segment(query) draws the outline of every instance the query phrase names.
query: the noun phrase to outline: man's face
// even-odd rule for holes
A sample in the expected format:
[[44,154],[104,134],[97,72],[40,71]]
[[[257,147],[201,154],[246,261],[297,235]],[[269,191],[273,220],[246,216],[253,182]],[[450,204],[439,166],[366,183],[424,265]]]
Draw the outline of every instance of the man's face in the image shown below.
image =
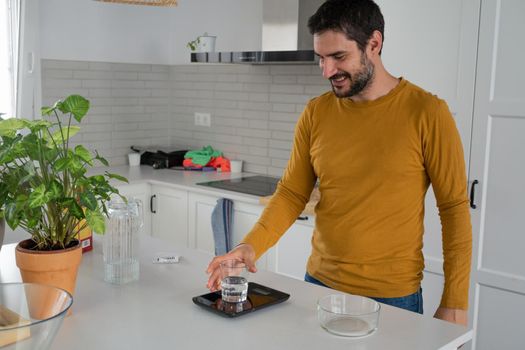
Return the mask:
[[374,76],[374,65],[367,57],[366,52],[362,52],[358,47],[356,42],[352,40],[348,40],[343,33],[329,30],[322,33],[314,35],[314,49],[316,53],[320,58],[320,66],[323,76],[330,80],[334,92],[337,97],[344,98],[352,97],[360,94],[369,86]]

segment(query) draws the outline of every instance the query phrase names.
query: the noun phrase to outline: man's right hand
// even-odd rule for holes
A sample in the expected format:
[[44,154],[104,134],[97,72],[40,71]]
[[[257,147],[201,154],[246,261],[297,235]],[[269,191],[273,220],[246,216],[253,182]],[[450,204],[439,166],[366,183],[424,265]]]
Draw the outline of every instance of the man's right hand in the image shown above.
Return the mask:
[[207,287],[210,291],[215,291],[220,289],[220,262],[227,260],[238,260],[244,262],[249,272],[254,273],[257,271],[255,264],[255,251],[251,245],[247,244],[240,244],[232,250],[225,255],[217,256],[210,262],[207,268],[206,273],[210,275],[208,280]]

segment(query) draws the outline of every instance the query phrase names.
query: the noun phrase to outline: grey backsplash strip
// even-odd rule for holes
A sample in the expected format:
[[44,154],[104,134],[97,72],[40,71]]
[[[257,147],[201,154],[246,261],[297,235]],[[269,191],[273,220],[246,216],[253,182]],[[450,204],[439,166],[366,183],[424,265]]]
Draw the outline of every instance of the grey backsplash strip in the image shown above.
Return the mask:
[[[209,145],[224,152],[226,157],[244,160],[244,171],[280,176],[287,162],[292,144],[294,126],[307,101],[329,89],[329,84],[322,78],[318,67],[310,65],[224,65],[202,64],[168,66],[158,65],[51,60],[42,60],[42,84],[43,104],[48,105],[72,93],[80,94],[91,100],[91,111],[82,123],[81,132],[71,141],[86,144],[92,149],[96,149],[114,165],[126,164],[130,145],[166,145],[181,149],[194,149]],[[194,112],[211,113],[211,127],[194,126]]]

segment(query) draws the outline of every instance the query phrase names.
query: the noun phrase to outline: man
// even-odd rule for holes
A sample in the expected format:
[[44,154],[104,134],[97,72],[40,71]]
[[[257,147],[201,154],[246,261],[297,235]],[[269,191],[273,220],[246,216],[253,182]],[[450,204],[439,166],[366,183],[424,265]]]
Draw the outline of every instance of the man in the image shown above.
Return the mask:
[[316,225],[312,239],[312,252],[308,262],[305,280],[346,292],[371,297],[381,302],[422,313],[421,283],[424,261],[422,252],[423,238],[424,198],[430,183],[434,190],[442,224],[445,282],[441,303],[435,314],[437,318],[466,325],[472,238],[462,146],[454,121],[445,102],[402,78],[397,78],[388,73],[382,64],[381,53],[383,42],[384,20],[379,8],[372,0],[327,0],[310,19],[308,25],[314,37],[314,49],[319,58],[323,76],[330,80],[333,90],[310,101],[298,121],[290,160],[273,197],[257,223],[238,246],[226,255],[214,258],[208,267],[210,289],[217,290],[218,278],[217,267],[221,260],[234,258],[245,261],[252,272],[256,271],[254,261],[276,242],[301,213],[317,180],[321,197],[316,209]]

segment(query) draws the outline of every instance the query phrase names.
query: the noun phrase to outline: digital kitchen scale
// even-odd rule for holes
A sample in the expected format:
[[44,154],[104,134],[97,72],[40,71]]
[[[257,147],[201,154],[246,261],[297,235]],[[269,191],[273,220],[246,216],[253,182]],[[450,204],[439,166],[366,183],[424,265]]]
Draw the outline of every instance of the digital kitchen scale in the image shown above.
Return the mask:
[[221,296],[221,291],[213,292],[195,297],[192,298],[193,302],[197,305],[207,310],[225,317],[232,318],[259,310],[269,306],[281,303],[287,300],[290,296],[289,294],[261,285],[253,282],[248,282],[248,292],[247,301],[240,303],[235,303],[223,302]]

